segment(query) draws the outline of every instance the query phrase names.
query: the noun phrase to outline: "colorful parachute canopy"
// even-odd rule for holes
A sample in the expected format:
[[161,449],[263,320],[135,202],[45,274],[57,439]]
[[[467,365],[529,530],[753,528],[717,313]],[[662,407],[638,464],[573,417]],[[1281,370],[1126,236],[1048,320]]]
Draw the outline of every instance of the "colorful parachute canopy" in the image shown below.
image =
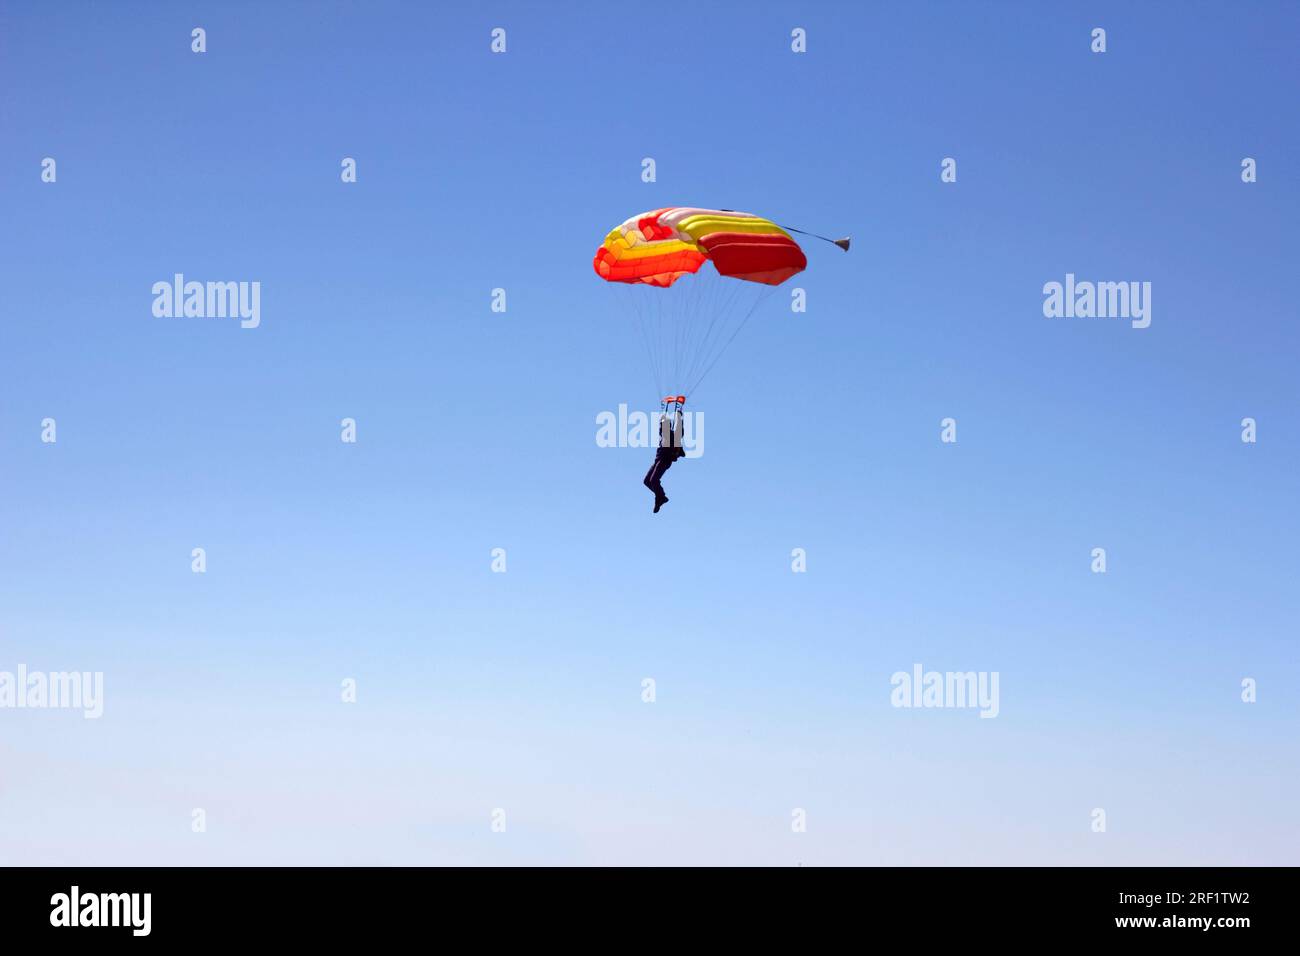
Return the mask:
[[775,286],[807,268],[803,251],[787,232],[769,220],[742,212],[684,207],[667,207],[631,217],[609,233],[594,257],[593,267],[600,276],[610,282],[640,283],[667,288],[683,275],[697,272],[707,259],[721,275]]

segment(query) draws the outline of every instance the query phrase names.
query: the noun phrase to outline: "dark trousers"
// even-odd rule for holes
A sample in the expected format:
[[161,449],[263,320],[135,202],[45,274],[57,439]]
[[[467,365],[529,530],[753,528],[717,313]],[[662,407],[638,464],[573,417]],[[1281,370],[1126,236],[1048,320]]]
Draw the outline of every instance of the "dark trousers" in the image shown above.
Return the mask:
[[655,494],[657,499],[666,497],[660,480],[664,474],[672,465],[672,459],[666,458],[662,459],[656,458],[642,481]]

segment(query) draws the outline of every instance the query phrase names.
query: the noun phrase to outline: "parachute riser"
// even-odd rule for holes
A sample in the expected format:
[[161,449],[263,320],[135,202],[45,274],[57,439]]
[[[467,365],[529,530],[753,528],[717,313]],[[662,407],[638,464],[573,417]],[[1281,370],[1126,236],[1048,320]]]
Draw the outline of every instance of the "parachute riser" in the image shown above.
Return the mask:
[[[665,396],[661,401],[658,428],[662,442],[662,425],[665,418],[670,416],[670,430],[682,413],[686,399],[684,395],[676,396]],[[675,441],[681,441],[681,436],[675,434]]]

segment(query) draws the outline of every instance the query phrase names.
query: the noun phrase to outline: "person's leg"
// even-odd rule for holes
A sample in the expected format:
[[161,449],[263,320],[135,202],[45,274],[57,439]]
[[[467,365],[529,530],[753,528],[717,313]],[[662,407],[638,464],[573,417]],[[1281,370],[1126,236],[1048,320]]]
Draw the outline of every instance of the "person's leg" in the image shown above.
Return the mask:
[[661,479],[666,472],[672,465],[672,459],[666,458],[656,463],[655,467],[656,473],[654,481],[653,490],[655,491],[657,504],[661,504],[668,500],[661,483]]
[[642,481],[655,495],[657,505],[668,500],[661,483],[661,479],[672,463],[670,459],[657,459],[653,464]]
[[643,480],[643,484],[655,494],[656,499],[660,498],[664,496],[660,478],[662,473],[660,460],[655,460],[647,472]]

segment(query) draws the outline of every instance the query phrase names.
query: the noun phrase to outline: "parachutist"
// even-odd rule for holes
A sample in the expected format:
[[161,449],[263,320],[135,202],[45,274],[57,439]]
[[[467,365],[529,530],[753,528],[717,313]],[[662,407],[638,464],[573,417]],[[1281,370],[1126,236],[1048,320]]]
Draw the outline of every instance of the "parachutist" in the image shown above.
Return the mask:
[[[655,500],[653,512],[657,513],[668,500],[661,483],[661,478],[676,460],[686,456],[686,451],[682,446],[681,439],[683,430],[681,405],[685,401],[683,396],[665,398],[665,410],[661,413],[659,445],[656,450],[654,461],[642,481],[655,495]],[[676,409],[671,419],[667,411],[668,402],[676,402]]]

